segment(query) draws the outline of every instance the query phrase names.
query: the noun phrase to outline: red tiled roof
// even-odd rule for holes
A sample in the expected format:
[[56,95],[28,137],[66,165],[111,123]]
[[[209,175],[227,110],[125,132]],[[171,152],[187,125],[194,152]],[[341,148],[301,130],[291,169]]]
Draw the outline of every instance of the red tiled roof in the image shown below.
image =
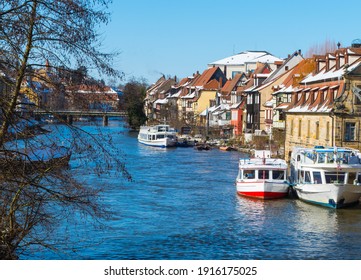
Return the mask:
[[213,76],[219,68],[220,67],[211,67],[213,68],[206,69],[195,82],[193,85],[194,86],[203,86],[207,84],[212,78]]

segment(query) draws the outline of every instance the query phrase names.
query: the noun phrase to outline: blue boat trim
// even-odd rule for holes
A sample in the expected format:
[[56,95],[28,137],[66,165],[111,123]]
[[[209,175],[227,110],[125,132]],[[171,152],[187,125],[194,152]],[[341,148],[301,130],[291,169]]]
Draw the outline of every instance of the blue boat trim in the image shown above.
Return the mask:
[[358,203],[358,201],[350,203],[339,203],[337,204],[333,201],[335,200],[330,200],[329,203],[323,203],[311,200],[304,199],[302,198],[298,198],[301,200],[308,203],[316,205],[321,206],[327,207],[333,209],[337,209],[344,208],[350,206],[359,204]]
[[163,145],[162,146],[149,144],[144,143],[139,141],[138,143],[142,144],[142,145],[154,147],[163,148],[167,148],[167,146]]

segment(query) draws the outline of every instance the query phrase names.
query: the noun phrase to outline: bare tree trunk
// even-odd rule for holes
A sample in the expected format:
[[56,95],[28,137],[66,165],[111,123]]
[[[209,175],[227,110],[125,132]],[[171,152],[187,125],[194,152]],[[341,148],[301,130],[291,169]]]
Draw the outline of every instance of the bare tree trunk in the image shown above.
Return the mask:
[[33,35],[34,26],[36,18],[37,1],[32,1],[32,7],[28,31],[27,36],[27,42],[23,57],[21,63],[16,79],[15,87],[12,95],[9,108],[5,112],[0,132],[0,147],[3,147],[5,136],[9,127],[11,120],[14,115],[19,95],[22,82],[24,78],[30,52],[32,47]]

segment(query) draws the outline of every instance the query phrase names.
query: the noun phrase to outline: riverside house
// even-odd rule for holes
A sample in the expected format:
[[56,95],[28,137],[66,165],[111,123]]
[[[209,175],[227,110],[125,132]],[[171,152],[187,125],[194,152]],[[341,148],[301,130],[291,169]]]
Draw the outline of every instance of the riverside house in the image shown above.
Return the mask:
[[299,87],[294,89],[292,93],[292,101],[286,112],[286,127],[285,156],[287,161],[294,146],[312,147],[316,145],[325,146],[340,146],[361,149],[360,129],[361,111],[361,49],[359,45],[354,45],[351,47],[338,49],[334,52],[321,55],[314,56],[316,70],[303,79],[300,83]]
[[167,79],[164,75],[162,77],[147,89],[146,93],[144,109],[145,113],[149,121],[155,120],[159,120],[164,117],[162,113],[167,104],[167,100],[165,99],[168,95],[170,90],[176,83],[176,77]]
[[245,51],[238,54],[215,61],[208,64],[209,68],[215,67],[219,67],[226,77],[228,79],[232,79],[238,74],[253,72],[258,67],[258,63],[268,64],[271,69],[275,70],[280,63],[282,64],[283,60],[279,58],[274,56],[266,51]]

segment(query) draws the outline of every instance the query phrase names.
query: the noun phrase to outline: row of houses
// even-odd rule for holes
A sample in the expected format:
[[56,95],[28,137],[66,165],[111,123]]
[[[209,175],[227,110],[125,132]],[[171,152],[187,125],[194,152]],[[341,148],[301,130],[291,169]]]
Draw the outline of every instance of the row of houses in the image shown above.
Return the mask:
[[244,52],[209,64],[202,74],[196,73],[179,81],[175,78],[162,77],[148,89],[145,101],[145,111],[149,120],[156,122],[168,121],[180,129],[196,132],[208,133],[213,129],[223,136],[243,139],[245,141],[250,141],[254,135],[265,135],[272,136],[276,131],[284,137],[285,145],[285,156],[287,160],[294,146],[345,146],[360,149],[361,107],[361,44],[354,43],[351,47],[339,48],[332,52],[305,59],[299,49],[285,59],[278,58],[267,52]]

